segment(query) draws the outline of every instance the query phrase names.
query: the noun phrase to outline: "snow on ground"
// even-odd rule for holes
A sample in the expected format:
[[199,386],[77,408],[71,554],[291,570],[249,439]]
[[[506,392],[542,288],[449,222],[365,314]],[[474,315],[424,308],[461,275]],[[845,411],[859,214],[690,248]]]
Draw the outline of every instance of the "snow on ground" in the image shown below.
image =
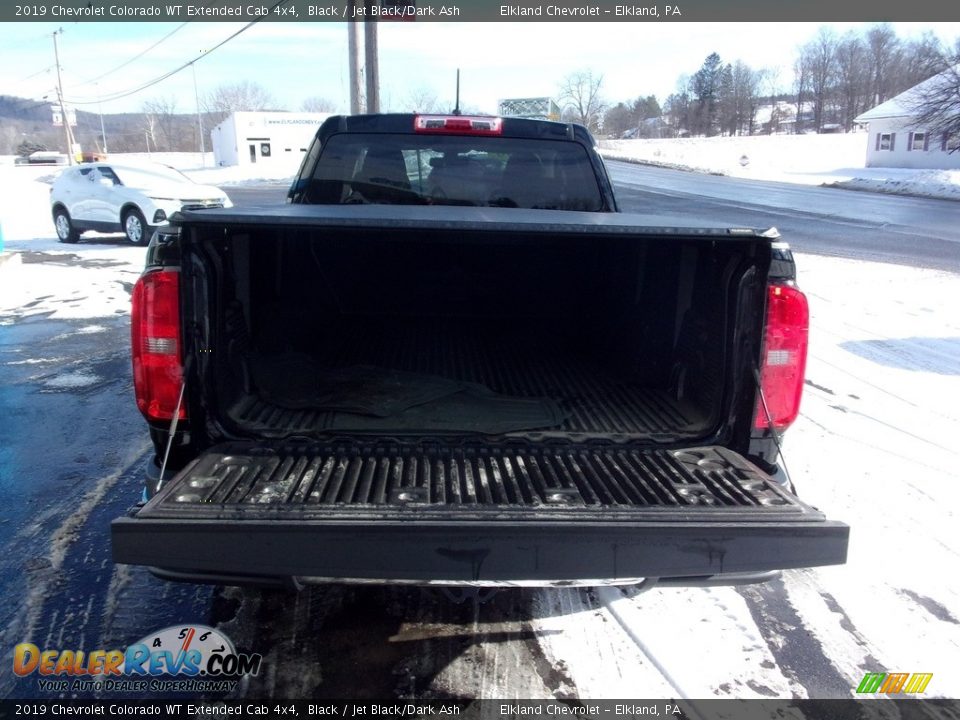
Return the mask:
[[250,166],[210,167],[203,169],[196,169],[184,170],[184,173],[197,183],[221,186],[227,189],[228,195],[230,186],[240,186],[259,183],[266,181],[278,182],[288,185],[292,182],[294,176],[299,168],[299,164],[279,164],[275,166]]
[[[42,316],[54,319],[82,319],[115,317],[128,314],[130,301],[129,292],[143,269],[145,249],[128,246],[77,246],[77,251],[63,252],[62,248],[52,248],[42,242],[25,253],[13,253],[11,258],[0,264],[0,326],[33,316]],[[20,247],[20,243],[10,243],[7,252]],[[94,332],[81,327],[78,332]]]
[[[802,497],[852,525],[849,565],[795,574],[790,590],[791,601],[822,643],[844,640],[832,651],[850,658],[873,656],[886,667],[929,667],[937,681],[928,691],[947,697],[960,697],[960,678],[936,671],[960,662],[960,586],[954,572],[960,552],[958,528],[960,445],[955,441],[960,433],[960,320],[954,311],[960,292],[960,276],[950,273],[803,255],[798,260],[799,280],[811,299],[810,356],[802,416],[788,438],[787,457]],[[826,592],[846,611],[846,619],[815,601]],[[847,621],[865,641],[835,631]],[[835,630],[819,619],[832,619]]]
[[828,185],[840,188],[960,200],[960,170],[920,170],[900,168],[865,168],[867,133],[794,135],[668,139],[603,140],[599,143],[603,157],[613,160],[623,160],[751,179],[814,185]]

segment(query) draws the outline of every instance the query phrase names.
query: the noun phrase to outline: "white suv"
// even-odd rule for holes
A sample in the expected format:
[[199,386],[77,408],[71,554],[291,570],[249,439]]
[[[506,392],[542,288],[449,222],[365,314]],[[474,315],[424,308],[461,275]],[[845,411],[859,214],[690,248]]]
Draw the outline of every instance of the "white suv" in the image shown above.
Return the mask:
[[92,163],[69,168],[62,172],[51,188],[51,209],[57,234],[60,242],[75,243],[86,230],[106,232],[123,231],[132,243],[142,245],[149,241],[153,226],[163,223],[175,212],[184,208],[231,207],[232,203],[223,191],[213,186],[199,185],[172,168],[158,164],[124,165],[109,163]]

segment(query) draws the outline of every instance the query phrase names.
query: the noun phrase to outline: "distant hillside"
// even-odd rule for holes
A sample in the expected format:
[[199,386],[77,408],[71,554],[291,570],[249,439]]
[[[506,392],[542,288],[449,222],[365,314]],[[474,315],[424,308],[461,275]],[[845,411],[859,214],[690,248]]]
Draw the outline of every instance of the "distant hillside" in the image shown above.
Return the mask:
[[[106,136],[107,149],[112,152],[181,151],[193,151],[197,149],[197,122],[195,114],[149,115],[145,113],[103,114],[103,126]],[[0,154],[15,154],[19,145],[25,141],[42,145],[54,150],[64,150],[65,140],[62,128],[53,126],[49,102],[17,97],[0,95]],[[77,125],[74,129],[74,136],[85,150],[103,150],[100,115],[96,112],[77,110]],[[209,148],[209,131],[213,124],[211,118],[204,117],[205,142]]]

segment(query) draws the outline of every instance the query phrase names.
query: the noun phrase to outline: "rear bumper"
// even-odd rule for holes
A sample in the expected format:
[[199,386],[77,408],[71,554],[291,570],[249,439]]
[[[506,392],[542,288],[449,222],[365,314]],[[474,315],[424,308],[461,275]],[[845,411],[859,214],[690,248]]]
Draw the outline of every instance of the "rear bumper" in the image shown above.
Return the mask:
[[707,584],[706,578],[748,576],[785,569],[845,563],[849,528],[799,501],[741,457],[723,448],[629,451],[618,448],[564,448],[424,449],[379,443],[366,447],[314,444],[233,444],[211,449],[171,481],[147,505],[112,523],[113,560],[159,568],[173,579],[215,578],[211,582],[295,579],[299,582],[372,582],[434,584],[562,584],[635,583],[640,578],[689,579],[684,584]]
[[640,589],[648,589],[654,587],[703,587],[736,586],[765,583],[780,577],[781,571],[773,571],[753,573],[728,573],[706,576],[694,576],[671,578],[637,578],[613,580],[603,579],[523,581],[501,582],[430,580],[392,580],[349,578],[295,577],[284,578],[243,575],[231,575],[180,571],[151,567],[149,572],[160,579],[175,582],[238,586],[270,587],[297,590],[308,585],[375,585],[437,587],[498,587],[563,587],[634,586]]
[[724,573],[750,573],[844,563],[849,529],[840,523],[747,523],[645,522],[641,523],[417,522],[322,522],[194,520],[120,518],[112,524],[114,561],[188,571],[273,577],[351,578],[388,581],[443,579],[452,582],[548,581],[605,578],[610,580],[649,577],[709,576]]

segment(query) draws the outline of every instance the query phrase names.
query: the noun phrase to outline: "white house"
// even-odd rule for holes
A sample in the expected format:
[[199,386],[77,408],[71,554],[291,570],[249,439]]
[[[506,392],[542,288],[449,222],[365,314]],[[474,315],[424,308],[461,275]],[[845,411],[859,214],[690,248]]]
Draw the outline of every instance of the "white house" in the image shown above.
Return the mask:
[[299,164],[317,130],[330,113],[254,112],[235,112],[210,131],[216,166],[264,164],[273,166],[288,165],[295,169]]
[[944,82],[955,73],[955,69],[933,77],[863,113],[855,118],[856,123],[866,124],[868,128],[868,142],[866,150],[866,167],[930,168],[935,169],[960,169],[960,137],[931,132],[926,128],[918,126],[913,109],[921,97],[938,83]]

